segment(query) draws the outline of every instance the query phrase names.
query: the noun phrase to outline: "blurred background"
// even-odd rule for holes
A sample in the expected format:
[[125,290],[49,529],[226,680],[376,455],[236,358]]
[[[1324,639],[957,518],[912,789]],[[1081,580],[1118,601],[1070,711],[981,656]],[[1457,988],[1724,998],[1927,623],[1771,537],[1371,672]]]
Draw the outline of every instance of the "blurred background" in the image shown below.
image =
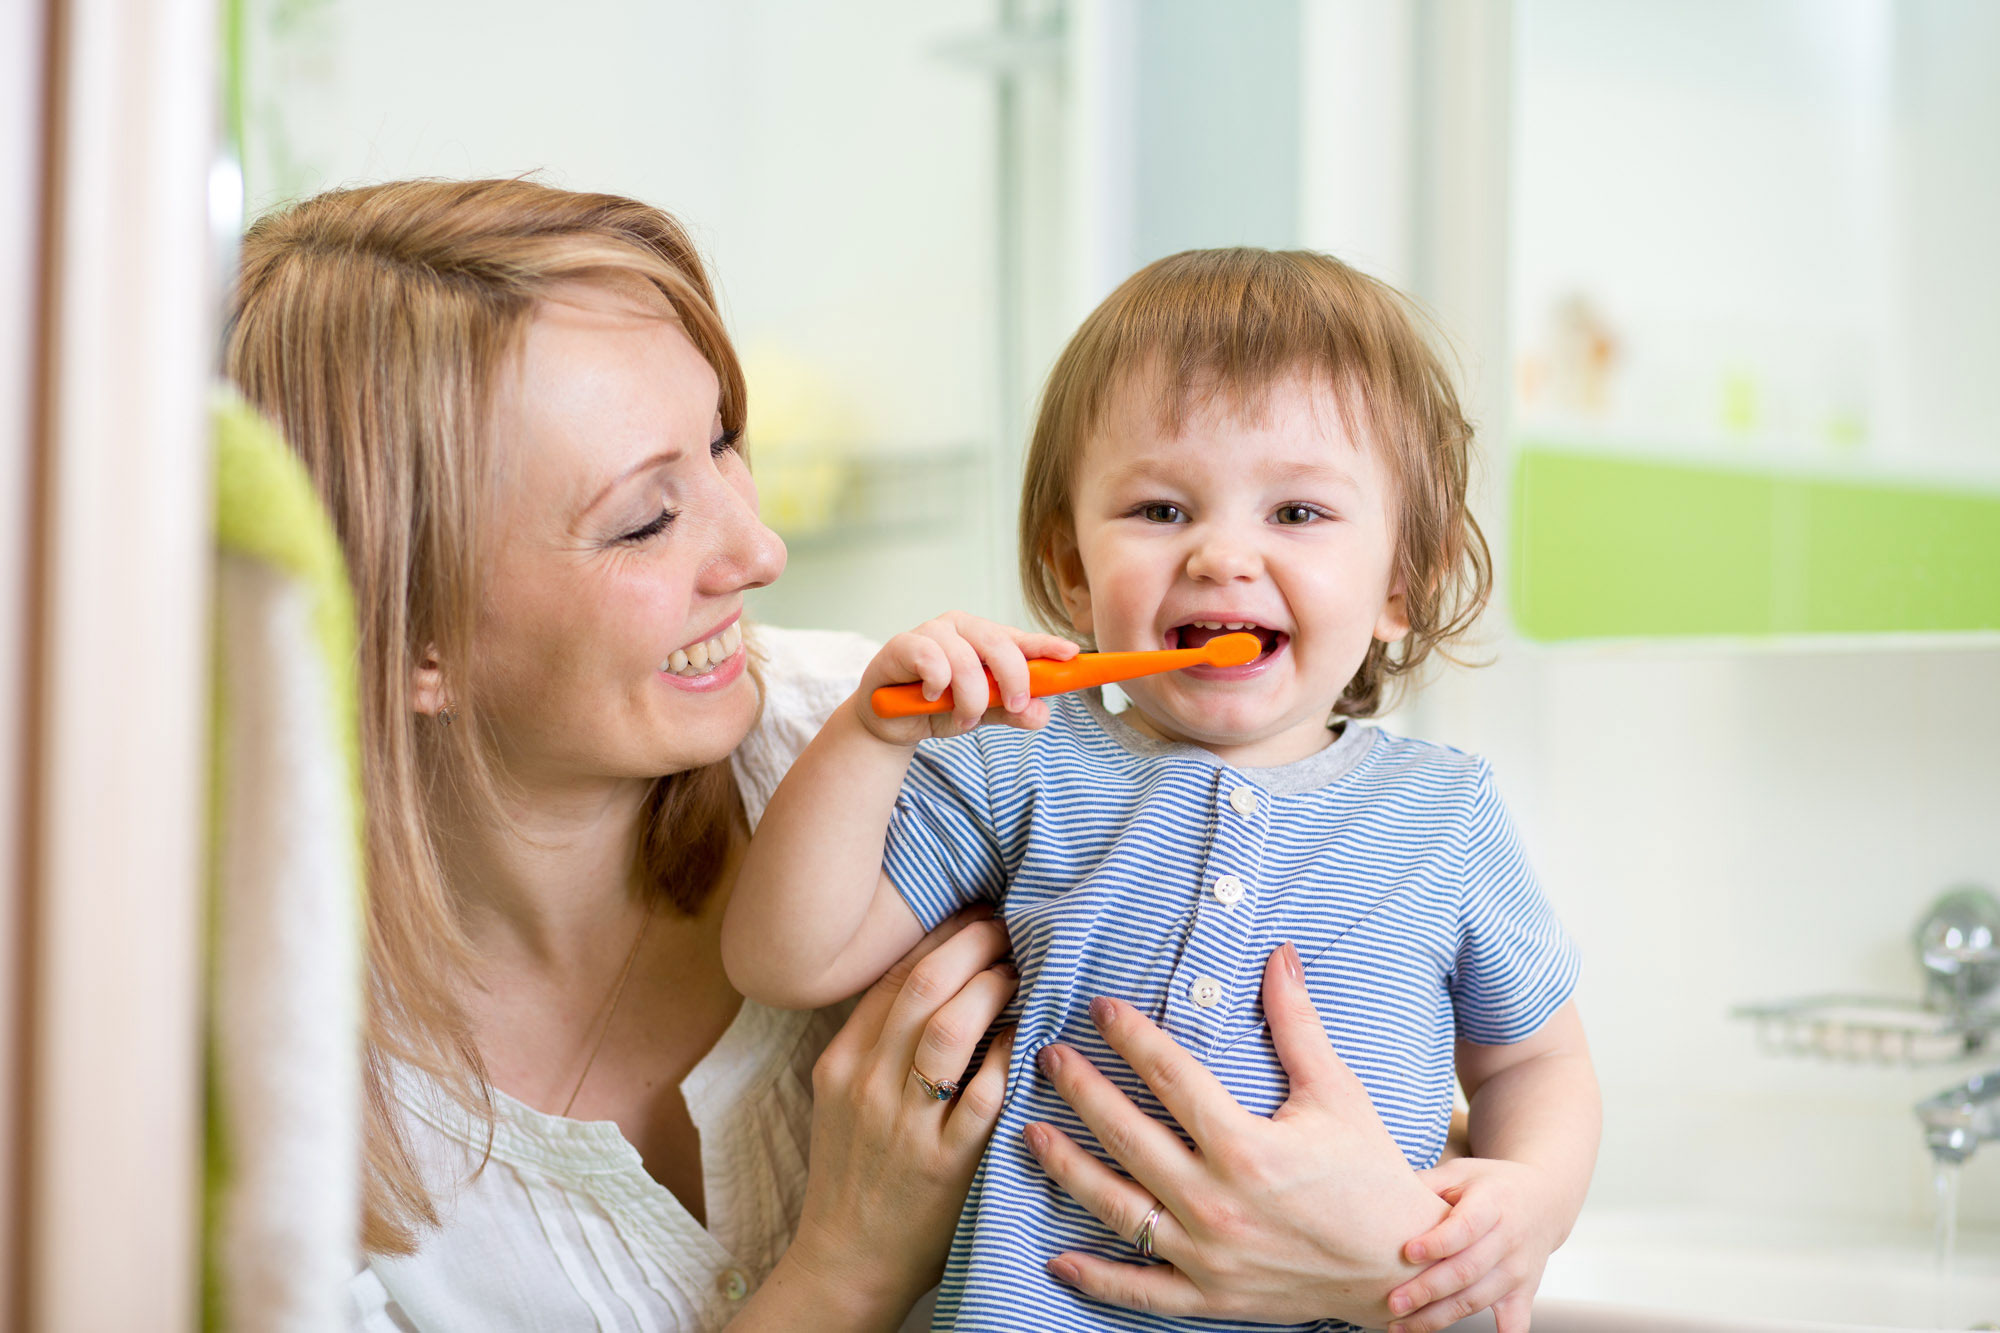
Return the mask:
[[[157,1041],[102,999],[105,954],[150,960],[166,993],[192,995],[197,797],[202,667],[205,499],[199,430],[160,427],[195,403],[230,235],[259,211],[331,186],[416,175],[517,175],[633,195],[677,213],[704,248],[750,377],[750,444],[766,517],[791,547],[790,569],[753,607],[768,622],[890,634],[951,606],[1018,620],[1013,524],[1020,459],[1040,380],[1076,322],[1136,266],[1186,247],[1238,244],[1325,249],[1417,295],[1450,337],[1480,436],[1479,502],[1501,583],[1470,669],[1443,670],[1386,725],[1489,756],[1554,903],[1585,951],[1581,1002],[1605,1085],[1606,1139],[1574,1266],[1551,1266],[1552,1290],[1644,1301],[1650,1271],[1725,1256],[1697,1305],[1878,1326],[1963,1327],[2000,1316],[2000,1145],[1958,1164],[1929,1150],[1915,1104],[2000,1062],[1977,913],[1925,971],[1917,928],[1946,888],[2000,885],[2000,143],[2000,4],[1973,0],[746,0],[485,0],[176,0],[156,6],[80,0],[12,11],[4,224],[0,400],[8,403],[11,658],[8,802],[22,892],[0,940],[14,966],[10,1277],[18,1311],[87,1310],[106,1293],[65,1287],[64,1242],[48,1211],[107,1168],[60,1128],[118,1095],[169,1107],[173,1151],[149,1155],[137,1128],[91,1122],[152,1179],[194,1140],[193,1094],[168,1055],[193,1049],[190,1006],[131,985]],[[177,1244],[169,1174],[148,1245]],[[1958,1221],[1949,1263],[1935,1255],[1944,1216]]]

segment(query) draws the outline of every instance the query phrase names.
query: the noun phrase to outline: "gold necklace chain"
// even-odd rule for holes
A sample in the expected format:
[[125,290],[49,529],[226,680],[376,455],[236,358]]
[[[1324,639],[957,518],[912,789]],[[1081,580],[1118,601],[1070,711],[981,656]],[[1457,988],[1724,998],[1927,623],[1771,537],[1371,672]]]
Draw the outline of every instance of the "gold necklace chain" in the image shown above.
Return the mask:
[[568,1118],[571,1110],[606,1038],[653,915],[654,895],[648,892],[645,912],[638,932],[625,960],[609,1003],[609,1007],[581,1071],[560,1113],[563,1118]]

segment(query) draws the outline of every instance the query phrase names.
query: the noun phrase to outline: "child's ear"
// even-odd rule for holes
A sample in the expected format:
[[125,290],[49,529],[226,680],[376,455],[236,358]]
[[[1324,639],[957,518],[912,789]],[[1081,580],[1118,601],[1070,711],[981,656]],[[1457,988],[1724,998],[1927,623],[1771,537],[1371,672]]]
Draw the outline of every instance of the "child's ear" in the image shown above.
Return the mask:
[[1044,559],[1052,574],[1071,627],[1080,635],[1094,634],[1091,596],[1073,529],[1065,522],[1052,534]]
[[451,705],[435,646],[430,644],[426,649],[420,664],[413,669],[411,681],[411,698],[414,711],[434,718]]
[[1403,575],[1397,574],[1375,627],[1373,637],[1384,644],[1393,644],[1404,638],[1410,629]]

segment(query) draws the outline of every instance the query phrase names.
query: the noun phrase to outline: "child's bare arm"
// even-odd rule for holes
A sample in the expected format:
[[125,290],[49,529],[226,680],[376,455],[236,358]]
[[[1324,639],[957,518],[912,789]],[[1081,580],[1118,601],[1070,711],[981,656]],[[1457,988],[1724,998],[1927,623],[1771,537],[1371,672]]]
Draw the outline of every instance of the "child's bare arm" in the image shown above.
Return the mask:
[[1431,1333],[1481,1309],[1493,1308],[1500,1333],[1527,1329],[1530,1304],[1548,1256],[1563,1243],[1581,1209],[1594,1165],[1601,1125],[1601,1104],[1581,1020],[1573,1002],[1564,1004],[1536,1033],[1519,1043],[1499,1046],[1458,1043],[1458,1073],[1468,1095],[1470,1156],[1441,1164],[1423,1177],[1454,1208],[1444,1221],[1406,1246],[1406,1259],[1432,1265],[1390,1296],[1400,1333]]
[[[798,1008],[828,1004],[867,986],[907,951],[923,933],[918,920],[882,872],[885,831],[916,744],[930,735],[956,735],[988,721],[1035,728],[1047,721],[1047,704],[1028,700],[1027,655],[1070,657],[1075,645],[953,613],[889,641],[871,664],[854,696],[842,704],[788,772],[760,822],[736,879],[721,935],[725,967],[736,988],[761,1003]],[[932,699],[951,688],[955,707],[949,713],[885,720],[874,715],[868,697],[879,685],[918,681]],[[990,669],[1005,698],[988,709],[985,671]]]

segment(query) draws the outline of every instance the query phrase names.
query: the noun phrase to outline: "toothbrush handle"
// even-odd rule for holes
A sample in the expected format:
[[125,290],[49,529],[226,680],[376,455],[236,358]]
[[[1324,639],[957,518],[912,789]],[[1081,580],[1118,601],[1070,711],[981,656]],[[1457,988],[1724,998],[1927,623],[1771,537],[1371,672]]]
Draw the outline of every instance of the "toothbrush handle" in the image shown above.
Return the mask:
[[[1095,653],[1085,653],[1069,660],[1037,659],[1027,660],[1031,697],[1041,697],[1202,664],[1210,660],[1205,649],[1190,649]],[[936,700],[925,700],[921,684],[911,683],[880,687],[872,692],[870,702],[877,717],[894,718],[949,712],[953,706],[953,693],[948,689]],[[990,700],[999,700],[998,684],[989,670],[985,674]]]

